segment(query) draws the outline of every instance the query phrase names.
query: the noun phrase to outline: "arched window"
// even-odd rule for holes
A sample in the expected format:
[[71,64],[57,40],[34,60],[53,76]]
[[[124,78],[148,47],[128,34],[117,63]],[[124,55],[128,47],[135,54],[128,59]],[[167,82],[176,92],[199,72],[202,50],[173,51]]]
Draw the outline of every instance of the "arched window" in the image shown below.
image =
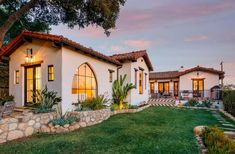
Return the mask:
[[74,74],[72,86],[72,94],[77,94],[78,96],[78,100],[86,100],[84,99],[89,98],[96,97],[97,91],[97,87],[96,78],[92,70],[89,65],[85,63],[86,64],[83,64],[77,69],[75,74]]

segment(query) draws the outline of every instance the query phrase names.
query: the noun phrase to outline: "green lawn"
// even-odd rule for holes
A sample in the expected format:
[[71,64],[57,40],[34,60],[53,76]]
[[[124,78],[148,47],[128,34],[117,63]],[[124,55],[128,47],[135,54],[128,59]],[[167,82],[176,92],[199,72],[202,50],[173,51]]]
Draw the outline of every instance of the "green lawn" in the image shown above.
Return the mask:
[[100,153],[123,153],[150,153],[161,154],[172,153],[187,154],[185,153],[194,154],[198,154],[198,151],[195,138],[192,131],[195,126],[202,125],[214,125],[219,124],[215,118],[212,115],[210,111],[200,110],[194,110],[173,108],[161,107],[151,107],[139,113],[117,115],[100,124],[78,130],[74,132],[62,134],[45,134],[35,135],[29,138],[8,143],[0,146],[0,153],[14,153],[26,154],[31,153],[35,154],[40,153]]

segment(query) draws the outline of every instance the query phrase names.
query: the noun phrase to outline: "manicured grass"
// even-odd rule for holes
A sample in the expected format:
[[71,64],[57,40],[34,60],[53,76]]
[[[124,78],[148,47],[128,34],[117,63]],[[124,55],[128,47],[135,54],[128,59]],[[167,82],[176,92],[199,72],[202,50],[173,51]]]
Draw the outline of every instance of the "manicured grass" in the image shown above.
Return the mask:
[[62,134],[45,134],[35,135],[32,137],[25,139],[8,143],[0,146],[0,153],[14,153],[26,154],[30,153],[34,154],[41,153],[113,153],[152,153],[159,154],[172,153],[187,154],[185,153],[194,154],[198,154],[198,150],[195,138],[192,131],[195,126],[202,125],[214,125],[219,124],[217,120],[212,115],[210,111],[200,110],[195,110],[161,107],[151,107],[141,112],[133,114],[127,114],[117,115],[100,124],[78,130],[74,132]]

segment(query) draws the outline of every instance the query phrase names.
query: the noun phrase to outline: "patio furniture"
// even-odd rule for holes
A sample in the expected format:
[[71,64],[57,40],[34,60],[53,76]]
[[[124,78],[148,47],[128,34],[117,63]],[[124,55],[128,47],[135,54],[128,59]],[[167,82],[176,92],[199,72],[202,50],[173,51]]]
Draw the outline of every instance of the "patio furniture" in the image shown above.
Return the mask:
[[15,106],[15,102],[13,101],[9,101],[11,102],[7,102],[1,107],[0,108],[0,119],[5,116],[9,116],[13,111]]

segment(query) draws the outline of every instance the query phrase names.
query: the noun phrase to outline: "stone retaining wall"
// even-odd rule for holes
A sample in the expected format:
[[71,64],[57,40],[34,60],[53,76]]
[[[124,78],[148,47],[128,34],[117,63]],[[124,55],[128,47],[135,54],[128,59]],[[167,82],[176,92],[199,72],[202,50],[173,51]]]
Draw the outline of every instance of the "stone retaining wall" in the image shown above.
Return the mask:
[[110,116],[123,113],[134,113],[139,112],[145,109],[146,108],[150,107],[150,105],[146,105],[137,109],[130,109],[124,110],[110,111],[110,109],[105,109],[93,111],[70,112],[69,111],[69,115],[78,117],[80,120],[71,124],[67,124],[63,126],[59,126],[59,125],[54,126],[50,123],[49,125],[48,123],[49,121],[55,118],[56,118],[56,113],[52,112],[52,113],[37,114],[29,113],[26,114],[21,116],[17,116],[13,118],[5,118],[0,120],[0,143],[3,143],[12,140],[29,136],[33,134],[34,133],[40,132],[45,133],[57,133],[73,131],[78,129],[81,127],[85,127],[97,124],[102,122],[110,118]]
[[36,132],[41,132],[41,129],[47,125],[50,120],[56,117],[56,113],[52,112],[53,113],[36,114],[30,113],[26,113],[20,116],[5,118],[1,119],[0,122],[0,143],[2,143],[19,138],[26,137],[31,135]]
[[79,123],[80,127],[84,127],[94,125],[108,119],[111,115],[110,109],[101,109],[103,110],[89,111],[74,112],[70,112],[69,115],[74,116],[75,116],[80,119]]

